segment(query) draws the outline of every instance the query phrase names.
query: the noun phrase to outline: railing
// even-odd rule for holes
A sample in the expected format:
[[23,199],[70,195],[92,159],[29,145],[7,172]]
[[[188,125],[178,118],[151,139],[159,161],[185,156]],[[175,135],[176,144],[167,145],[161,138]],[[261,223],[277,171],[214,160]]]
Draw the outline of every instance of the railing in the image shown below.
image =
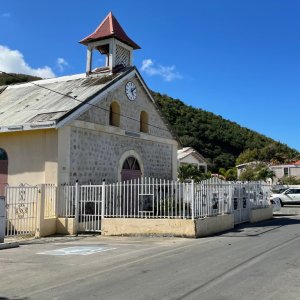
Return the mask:
[[175,181],[162,180],[150,178],[145,178],[107,185],[105,187],[105,208],[104,217],[111,217],[138,218],[192,218],[192,207],[191,203],[192,189],[191,184],[187,183],[182,183]]
[[94,216],[110,218],[164,218],[193,219],[232,213],[236,208],[237,200],[242,203],[239,207],[248,209],[253,208],[259,208],[269,206],[270,186],[259,182],[227,182],[215,178],[197,183],[192,182],[184,183],[173,181],[150,178],[144,178],[135,180],[105,185],[89,185],[81,186],[77,184],[74,186],[65,185],[60,187],[60,199],[62,200],[59,207],[59,216],[68,217],[89,218],[92,214],[87,211],[93,211]]
[[7,186],[6,189],[6,227],[5,236],[11,236],[29,234],[34,234],[36,229],[37,211],[37,203],[39,190],[37,186],[28,186],[23,185],[15,187]]
[[45,206],[44,212],[44,216],[45,218],[49,218],[56,217],[57,215],[57,187],[53,184],[46,184],[45,187],[45,202],[44,206]]

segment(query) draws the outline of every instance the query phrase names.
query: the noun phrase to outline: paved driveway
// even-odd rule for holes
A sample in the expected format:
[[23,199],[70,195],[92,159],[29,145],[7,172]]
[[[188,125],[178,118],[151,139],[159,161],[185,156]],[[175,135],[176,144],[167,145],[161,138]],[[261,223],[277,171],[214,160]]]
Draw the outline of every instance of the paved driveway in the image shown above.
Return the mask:
[[298,216],[280,216],[273,220],[252,226],[241,226],[232,231],[213,237],[198,239],[160,238],[139,238],[87,236],[48,238],[32,241],[18,248],[0,250],[0,268],[1,272],[0,289],[0,299],[202,299],[227,300],[238,299],[299,299],[300,291],[300,220]]

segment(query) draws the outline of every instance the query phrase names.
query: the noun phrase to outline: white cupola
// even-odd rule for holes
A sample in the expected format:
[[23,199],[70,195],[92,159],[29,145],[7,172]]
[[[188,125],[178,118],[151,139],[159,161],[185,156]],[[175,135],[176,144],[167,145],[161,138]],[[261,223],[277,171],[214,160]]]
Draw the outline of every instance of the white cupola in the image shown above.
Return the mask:
[[[81,40],[80,43],[87,46],[87,57],[86,72],[87,76],[94,74],[107,72],[114,73],[125,67],[132,66],[133,64],[133,58],[132,54],[133,50],[140,49],[140,48],[134,41],[129,38],[119,23],[110,11],[110,13],[107,16],[92,34]],[[101,54],[106,56],[105,62],[105,66],[99,67],[93,70],[92,69],[93,51],[99,51]]]

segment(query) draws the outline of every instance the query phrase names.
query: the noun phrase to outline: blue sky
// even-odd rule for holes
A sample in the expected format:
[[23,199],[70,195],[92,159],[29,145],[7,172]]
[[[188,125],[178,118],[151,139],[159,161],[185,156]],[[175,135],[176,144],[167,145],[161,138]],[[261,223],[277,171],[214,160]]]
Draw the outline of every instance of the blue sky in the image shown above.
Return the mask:
[[11,72],[25,72],[45,76],[58,76],[85,72],[86,49],[78,41],[91,33],[111,10],[129,36],[143,48],[134,52],[135,64],[141,72],[149,87],[154,90],[182,100],[187,104],[210,111],[223,117],[282,142],[300,151],[299,129],[300,125],[300,17],[300,1],[296,0],[187,0],[183,1],[161,0],[142,1],[138,0],[85,0],[53,0],[49,1],[27,0],[9,0],[0,4],[0,69]]

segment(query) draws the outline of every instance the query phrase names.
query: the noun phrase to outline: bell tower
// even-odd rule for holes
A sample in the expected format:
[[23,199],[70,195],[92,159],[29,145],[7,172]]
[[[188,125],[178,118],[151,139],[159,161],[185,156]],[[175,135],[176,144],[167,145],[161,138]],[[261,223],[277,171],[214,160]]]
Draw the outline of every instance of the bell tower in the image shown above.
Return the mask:
[[[81,44],[87,46],[87,57],[86,72],[87,76],[94,75],[105,72],[114,73],[125,67],[132,66],[133,64],[133,50],[140,49],[140,48],[134,41],[129,38],[115,17],[110,12],[93,33],[80,41]],[[99,51],[101,54],[106,56],[105,62],[105,66],[99,67],[93,70],[92,69],[93,51]]]

